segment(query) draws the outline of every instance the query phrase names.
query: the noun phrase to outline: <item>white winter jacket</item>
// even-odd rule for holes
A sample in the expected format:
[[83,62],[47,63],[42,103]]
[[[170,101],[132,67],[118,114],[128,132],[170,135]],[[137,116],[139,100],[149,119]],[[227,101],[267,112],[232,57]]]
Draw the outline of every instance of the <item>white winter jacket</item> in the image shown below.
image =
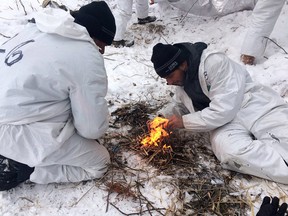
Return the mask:
[[74,18],[69,13],[59,9],[47,9],[35,16],[36,24],[31,25],[0,47],[0,137],[0,154],[31,166],[36,166],[46,157],[59,149],[64,142],[72,136],[75,132],[88,139],[96,139],[103,135],[108,127],[108,110],[105,98],[107,91],[107,78],[102,55],[85,28],[73,22]]
[[199,78],[202,89],[204,93],[211,101],[208,107],[200,111],[195,112],[191,100],[182,87],[176,87],[175,99],[176,103],[185,105],[189,112],[182,116],[184,125],[185,128],[195,131],[210,131],[226,124],[235,119],[239,120],[251,132],[257,134],[258,128],[253,128],[255,122],[268,112],[277,107],[282,106],[288,106],[285,103],[277,93],[268,87],[252,82],[252,80],[245,68],[231,60],[224,53],[216,53],[208,54],[209,51],[205,50],[202,55],[199,70]]

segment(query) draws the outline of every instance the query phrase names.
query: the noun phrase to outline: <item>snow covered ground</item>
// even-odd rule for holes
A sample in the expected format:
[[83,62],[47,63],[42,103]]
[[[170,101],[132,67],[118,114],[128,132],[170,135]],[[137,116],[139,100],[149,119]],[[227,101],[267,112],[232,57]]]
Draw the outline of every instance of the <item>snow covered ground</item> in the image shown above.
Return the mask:
[[[151,6],[150,12],[157,16],[157,21],[152,24],[141,26],[135,24],[137,18],[134,12],[126,36],[135,39],[135,45],[130,48],[120,48],[108,47],[104,55],[109,83],[109,88],[107,98],[110,104],[111,112],[124,105],[132,102],[143,101],[158,104],[169,99],[169,94],[174,88],[166,85],[165,80],[159,79],[154,71],[150,60],[153,46],[159,42],[165,43],[190,42],[202,41],[208,43],[213,49],[224,52],[235,61],[239,62],[241,46],[251,15],[251,11],[243,11],[230,14],[220,18],[202,17],[193,16],[182,12],[162,1]],[[142,210],[138,201],[133,200],[133,194],[127,192],[122,196],[107,191],[107,186],[102,180],[75,184],[53,184],[45,185],[25,184],[6,192],[0,192],[0,215],[6,216],[19,215],[31,216],[38,215],[86,215],[90,216],[114,215],[163,215],[172,215],[183,206],[184,201],[179,198],[175,177],[159,173],[156,168],[146,164],[140,156],[127,152],[121,155],[132,170],[126,179],[124,173],[122,180],[132,184],[141,180],[141,194],[155,206],[152,212]],[[280,94],[288,102],[288,55],[273,42],[269,42],[264,58],[255,66],[245,66],[254,80],[270,86]],[[236,189],[235,196],[242,196],[251,203],[246,215],[255,215],[263,197],[268,195],[281,197],[281,202],[288,201],[288,186],[256,178],[245,178],[241,175],[235,175],[231,182]],[[0,45],[24,27],[28,18],[33,17],[33,13],[40,10],[41,0],[1,0],[0,7]],[[286,3],[270,38],[288,52],[288,33],[287,22],[288,6]],[[72,9],[76,9],[90,1],[81,0],[57,1]],[[113,12],[115,6],[115,0],[107,0]],[[119,170],[115,172],[119,175]]]

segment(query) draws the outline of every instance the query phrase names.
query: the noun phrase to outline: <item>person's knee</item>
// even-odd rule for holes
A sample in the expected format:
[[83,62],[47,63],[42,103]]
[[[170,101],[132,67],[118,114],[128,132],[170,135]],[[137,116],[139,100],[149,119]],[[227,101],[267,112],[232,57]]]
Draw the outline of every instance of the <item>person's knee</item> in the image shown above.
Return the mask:
[[95,160],[86,167],[84,168],[89,174],[91,178],[99,178],[103,176],[107,171],[111,162],[109,153],[107,149],[104,146],[100,145],[99,146],[97,149],[97,152],[94,153],[96,153]]
[[[234,170],[234,171],[238,171],[237,167],[237,153],[229,144],[222,134],[212,134],[214,135],[210,136],[211,140],[212,149],[215,155],[220,162],[222,167],[225,169]],[[231,145],[233,144],[231,143],[230,143]]]
[[220,162],[224,162],[228,160],[232,153],[230,148],[229,147],[228,145],[226,148],[226,144],[227,144],[223,134],[215,132],[213,133],[211,133],[210,137],[212,148],[212,150],[217,158]]
[[102,148],[101,150],[100,161],[100,165],[104,166],[109,165],[111,161],[110,159],[110,155],[108,151],[104,146],[100,145],[100,148]]
[[221,163],[224,163],[231,160],[235,160],[235,158],[239,158],[240,157],[252,148],[252,143],[253,145],[252,139],[250,140],[241,139],[241,137],[233,137],[232,133],[231,135],[224,133],[217,133],[217,132],[210,135],[212,149],[215,155]]

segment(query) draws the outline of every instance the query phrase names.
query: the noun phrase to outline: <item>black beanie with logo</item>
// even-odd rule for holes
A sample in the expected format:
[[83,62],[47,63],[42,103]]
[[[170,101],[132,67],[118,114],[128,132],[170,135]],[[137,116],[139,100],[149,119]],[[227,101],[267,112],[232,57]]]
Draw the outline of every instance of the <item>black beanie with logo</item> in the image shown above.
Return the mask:
[[151,60],[154,66],[156,72],[160,77],[165,78],[181,65],[186,59],[187,61],[187,55],[184,51],[177,47],[170,44],[166,44],[158,43],[153,47],[153,51],[152,55]]
[[75,19],[74,22],[79,24],[85,27],[89,33],[90,37],[94,37],[99,40],[107,44],[107,45],[111,45],[115,35],[116,30],[116,26],[114,17],[109,7],[106,2],[102,1],[98,1],[100,2],[93,2],[84,6],[83,6],[77,11],[72,11],[71,14]]

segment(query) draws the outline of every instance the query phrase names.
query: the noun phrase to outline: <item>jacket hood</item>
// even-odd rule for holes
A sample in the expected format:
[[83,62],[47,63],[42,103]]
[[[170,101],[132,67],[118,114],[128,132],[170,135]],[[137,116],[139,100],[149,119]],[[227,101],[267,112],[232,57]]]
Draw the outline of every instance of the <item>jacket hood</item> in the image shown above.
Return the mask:
[[95,45],[94,41],[93,41],[85,27],[82,26],[74,22],[74,18],[70,15],[70,12],[65,11],[61,9],[51,8],[44,8],[43,11],[36,13],[35,18],[37,28],[42,32],[60,35],[69,38],[79,40],[87,41],[91,42]]

